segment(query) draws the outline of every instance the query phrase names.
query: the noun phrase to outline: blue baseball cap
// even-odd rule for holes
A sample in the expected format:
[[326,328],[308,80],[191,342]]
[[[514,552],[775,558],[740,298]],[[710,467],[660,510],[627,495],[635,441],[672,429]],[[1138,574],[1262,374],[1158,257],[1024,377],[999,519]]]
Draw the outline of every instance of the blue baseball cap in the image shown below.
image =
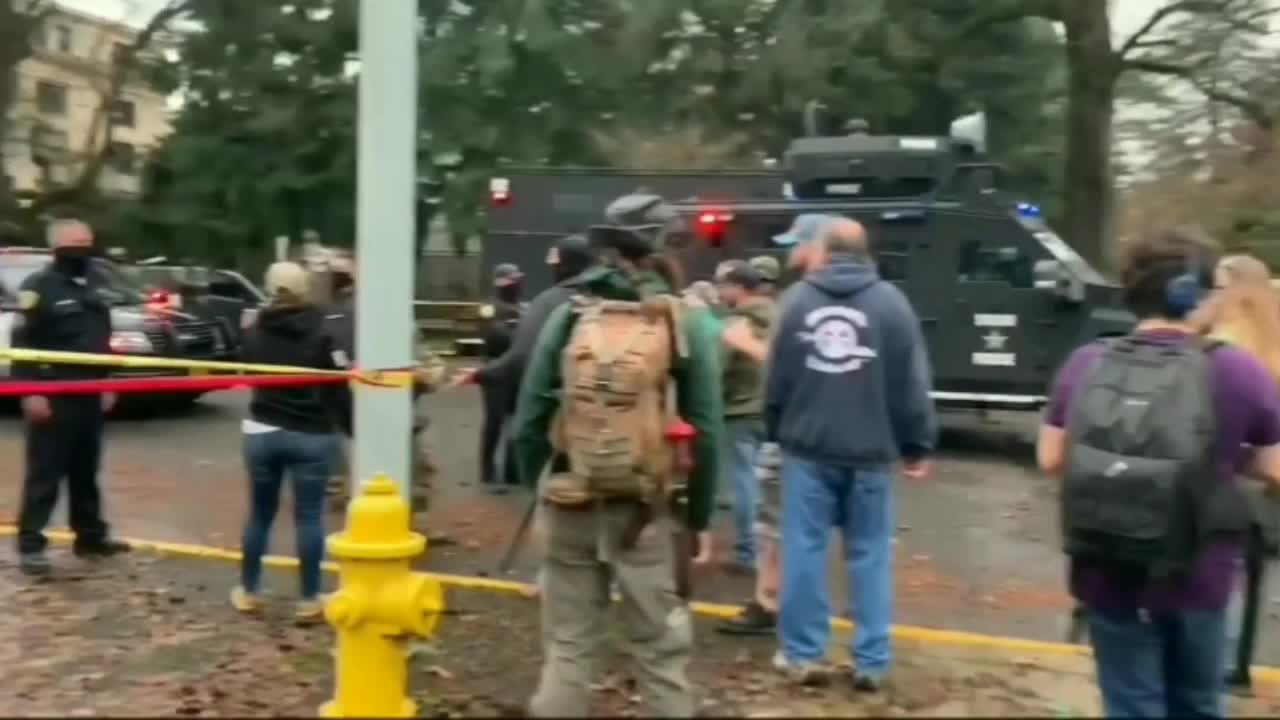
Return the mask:
[[804,213],[796,216],[791,227],[784,233],[773,236],[772,241],[777,245],[787,247],[801,245],[817,239],[822,231],[834,218],[830,215],[818,213]]

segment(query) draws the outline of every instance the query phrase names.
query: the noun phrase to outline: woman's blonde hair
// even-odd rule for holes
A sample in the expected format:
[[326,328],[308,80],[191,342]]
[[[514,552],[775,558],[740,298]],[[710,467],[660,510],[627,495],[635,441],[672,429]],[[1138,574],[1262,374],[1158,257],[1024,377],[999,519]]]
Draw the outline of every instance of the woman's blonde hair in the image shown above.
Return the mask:
[[1256,283],[1270,286],[1271,276],[1268,266],[1257,258],[1246,254],[1237,254],[1224,257],[1217,264],[1217,270],[1228,277],[1228,285],[1233,285],[1241,283]]
[[285,261],[272,263],[265,275],[265,289],[270,298],[270,305],[293,305],[306,302],[308,298],[310,278],[307,270],[297,263]]
[[1268,283],[1237,282],[1215,292],[1192,317],[1191,322],[1199,333],[1228,342],[1246,352],[1262,363],[1273,377],[1280,381],[1280,295]]

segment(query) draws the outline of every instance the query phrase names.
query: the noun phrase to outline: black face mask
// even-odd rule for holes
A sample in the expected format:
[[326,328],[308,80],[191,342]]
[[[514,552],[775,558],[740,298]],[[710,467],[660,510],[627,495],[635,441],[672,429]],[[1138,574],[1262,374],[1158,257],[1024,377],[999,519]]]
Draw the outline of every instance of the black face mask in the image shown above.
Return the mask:
[[82,277],[86,274],[88,265],[92,252],[92,248],[86,247],[63,247],[54,249],[54,264],[57,269],[73,277]]
[[522,289],[520,283],[517,283],[505,286],[500,286],[496,288],[496,297],[501,301],[513,304],[518,302],[522,293]]

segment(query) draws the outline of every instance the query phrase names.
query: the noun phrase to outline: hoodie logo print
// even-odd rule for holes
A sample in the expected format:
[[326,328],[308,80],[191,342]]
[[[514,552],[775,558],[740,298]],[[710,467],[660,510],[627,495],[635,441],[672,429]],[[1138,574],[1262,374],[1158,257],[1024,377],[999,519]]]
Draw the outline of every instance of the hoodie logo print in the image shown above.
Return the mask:
[[806,368],[829,374],[841,374],[859,370],[865,361],[877,357],[873,349],[859,345],[858,328],[867,328],[867,318],[861,311],[841,306],[827,306],[808,312],[805,317],[806,330],[799,333],[800,341],[811,344],[813,350],[806,356]]

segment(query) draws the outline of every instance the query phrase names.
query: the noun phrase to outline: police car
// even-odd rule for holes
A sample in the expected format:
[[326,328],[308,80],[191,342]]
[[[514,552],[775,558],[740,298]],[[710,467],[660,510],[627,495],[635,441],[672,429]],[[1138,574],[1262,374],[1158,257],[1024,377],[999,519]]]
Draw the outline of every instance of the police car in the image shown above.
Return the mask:
[[[178,296],[162,291],[146,293],[125,277],[113,263],[101,258],[93,258],[90,271],[98,274],[111,299],[113,332],[110,341],[111,352],[118,354],[200,360],[227,361],[237,359],[230,332],[223,322],[204,319],[182,310]],[[0,247],[0,348],[11,348],[14,331],[21,318],[18,293],[23,281],[50,263],[53,257],[47,247]],[[165,376],[180,375],[182,371],[121,368],[112,372],[113,377]],[[193,401],[204,392],[177,395],[167,394],[150,400],[176,400],[183,403]],[[11,369],[11,362],[0,358],[0,379],[8,379]],[[128,398],[134,403],[141,398]]]

